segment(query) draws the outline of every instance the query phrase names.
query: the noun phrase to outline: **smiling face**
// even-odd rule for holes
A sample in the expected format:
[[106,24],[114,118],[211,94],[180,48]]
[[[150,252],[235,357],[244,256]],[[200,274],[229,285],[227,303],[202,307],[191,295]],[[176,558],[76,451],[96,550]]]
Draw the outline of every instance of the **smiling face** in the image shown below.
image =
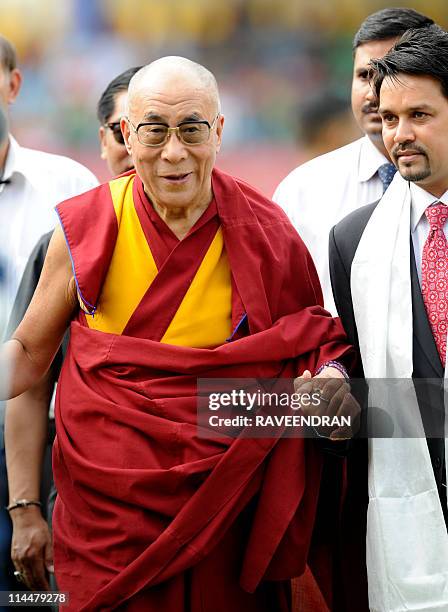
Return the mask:
[[[186,145],[180,141],[176,134],[172,132],[165,145],[150,147],[140,144],[135,132],[126,120],[121,123],[128,149],[133,159],[136,170],[144,185],[145,191],[155,207],[164,210],[205,208],[212,199],[211,174],[220,145],[224,118],[220,115],[216,121],[208,139],[205,143],[197,145]],[[136,128],[141,123],[147,121],[162,123],[174,128],[184,121],[205,120],[212,125],[218,113],[216,98],[199,82],[180,73],[176,75],[158,75],[140,85],[129,100],[129,119]]]
[[448,189],[448,140],[446,136],[448,129],[448,100],[443,94],[440,82],[430,76],[422,76],[398,74],[396,79],[387,78],[383,81],[380,92],[380,112],[383,123],[383,140],[392,160],[398,168],[399,172],[406,180],[414,182],[438,198]]
[[383,57],[391,48],[397,39],[392,37],[391,39],[382,40],[367,42],[360,45],[356,48],[354,59],[354,65],[351,96],[352,110],[357,123],[361,130],[374,141],[381,141],[381,135],[382,127],[381,118],[377,111],[377,104],[376,99],[369,82],[369,63],[371,59]]

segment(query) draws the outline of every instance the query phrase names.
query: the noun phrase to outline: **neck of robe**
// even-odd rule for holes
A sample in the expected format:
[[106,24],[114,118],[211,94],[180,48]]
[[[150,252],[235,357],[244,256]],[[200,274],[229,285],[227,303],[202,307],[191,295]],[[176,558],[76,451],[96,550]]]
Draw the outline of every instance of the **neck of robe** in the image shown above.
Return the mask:
[[213,194],[210,186],[210,190],[205,200],[198,204],[194,204],[190,206],[179,206],[175,207],[167,206],[161,206],[153,202],[146,192],[145,193],[153,209],[169,228],[177,238],[178,240],[182,240],[189,232],[209,206],[213,198]]

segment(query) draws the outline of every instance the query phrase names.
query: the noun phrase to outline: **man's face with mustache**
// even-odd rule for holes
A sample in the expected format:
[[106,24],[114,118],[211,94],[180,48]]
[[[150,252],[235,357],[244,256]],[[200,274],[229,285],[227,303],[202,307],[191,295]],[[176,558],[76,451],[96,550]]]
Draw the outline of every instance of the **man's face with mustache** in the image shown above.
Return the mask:
[[396,41],[396,37],[391,39],[373,41],[364,43],[357,47],[354,57],[354,66],[351,96],[352,110],[357,123],[363,133],[367,134],[372,139],[381,139],[382,124],[381,119],[377,112],[377,107],[375,98],[370,85],[368,76],[369,72],[369,63],[371,59],[383,57],[390,49]]
[[383,124],[383,141],[390,156],[403,178],[416,183],[424,189],[437,197],[441,196],[448,188],[448,100],[444,95],[439,81],[428,75],[416,75],[398,74],[396,79],[387,78],[383,81],[380,92],[380,112]]

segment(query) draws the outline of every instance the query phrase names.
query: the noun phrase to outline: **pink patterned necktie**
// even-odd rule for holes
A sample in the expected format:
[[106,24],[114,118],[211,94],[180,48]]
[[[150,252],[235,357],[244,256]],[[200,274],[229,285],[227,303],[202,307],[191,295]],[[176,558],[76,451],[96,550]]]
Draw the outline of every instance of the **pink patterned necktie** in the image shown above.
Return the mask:
[[448,216],[448,207],[440,203],[429,207],[424,211],[430,225],[430,230],[423,248],[422,261],[421,289],[428,318],[442,364],[445,366],[447,341],[448,315],[448,244],[443,229]]

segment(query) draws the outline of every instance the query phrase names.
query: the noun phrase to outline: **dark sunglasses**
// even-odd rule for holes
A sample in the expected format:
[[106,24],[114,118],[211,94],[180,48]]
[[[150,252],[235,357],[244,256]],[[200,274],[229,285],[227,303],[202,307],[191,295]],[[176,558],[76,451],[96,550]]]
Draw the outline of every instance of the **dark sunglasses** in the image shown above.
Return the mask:
[[115,140],[118,144],[124,145],[125,144],[122,132],[121,133],[120,122],[110,122],[105,124],[105,127],[109,128],[112,132]]

